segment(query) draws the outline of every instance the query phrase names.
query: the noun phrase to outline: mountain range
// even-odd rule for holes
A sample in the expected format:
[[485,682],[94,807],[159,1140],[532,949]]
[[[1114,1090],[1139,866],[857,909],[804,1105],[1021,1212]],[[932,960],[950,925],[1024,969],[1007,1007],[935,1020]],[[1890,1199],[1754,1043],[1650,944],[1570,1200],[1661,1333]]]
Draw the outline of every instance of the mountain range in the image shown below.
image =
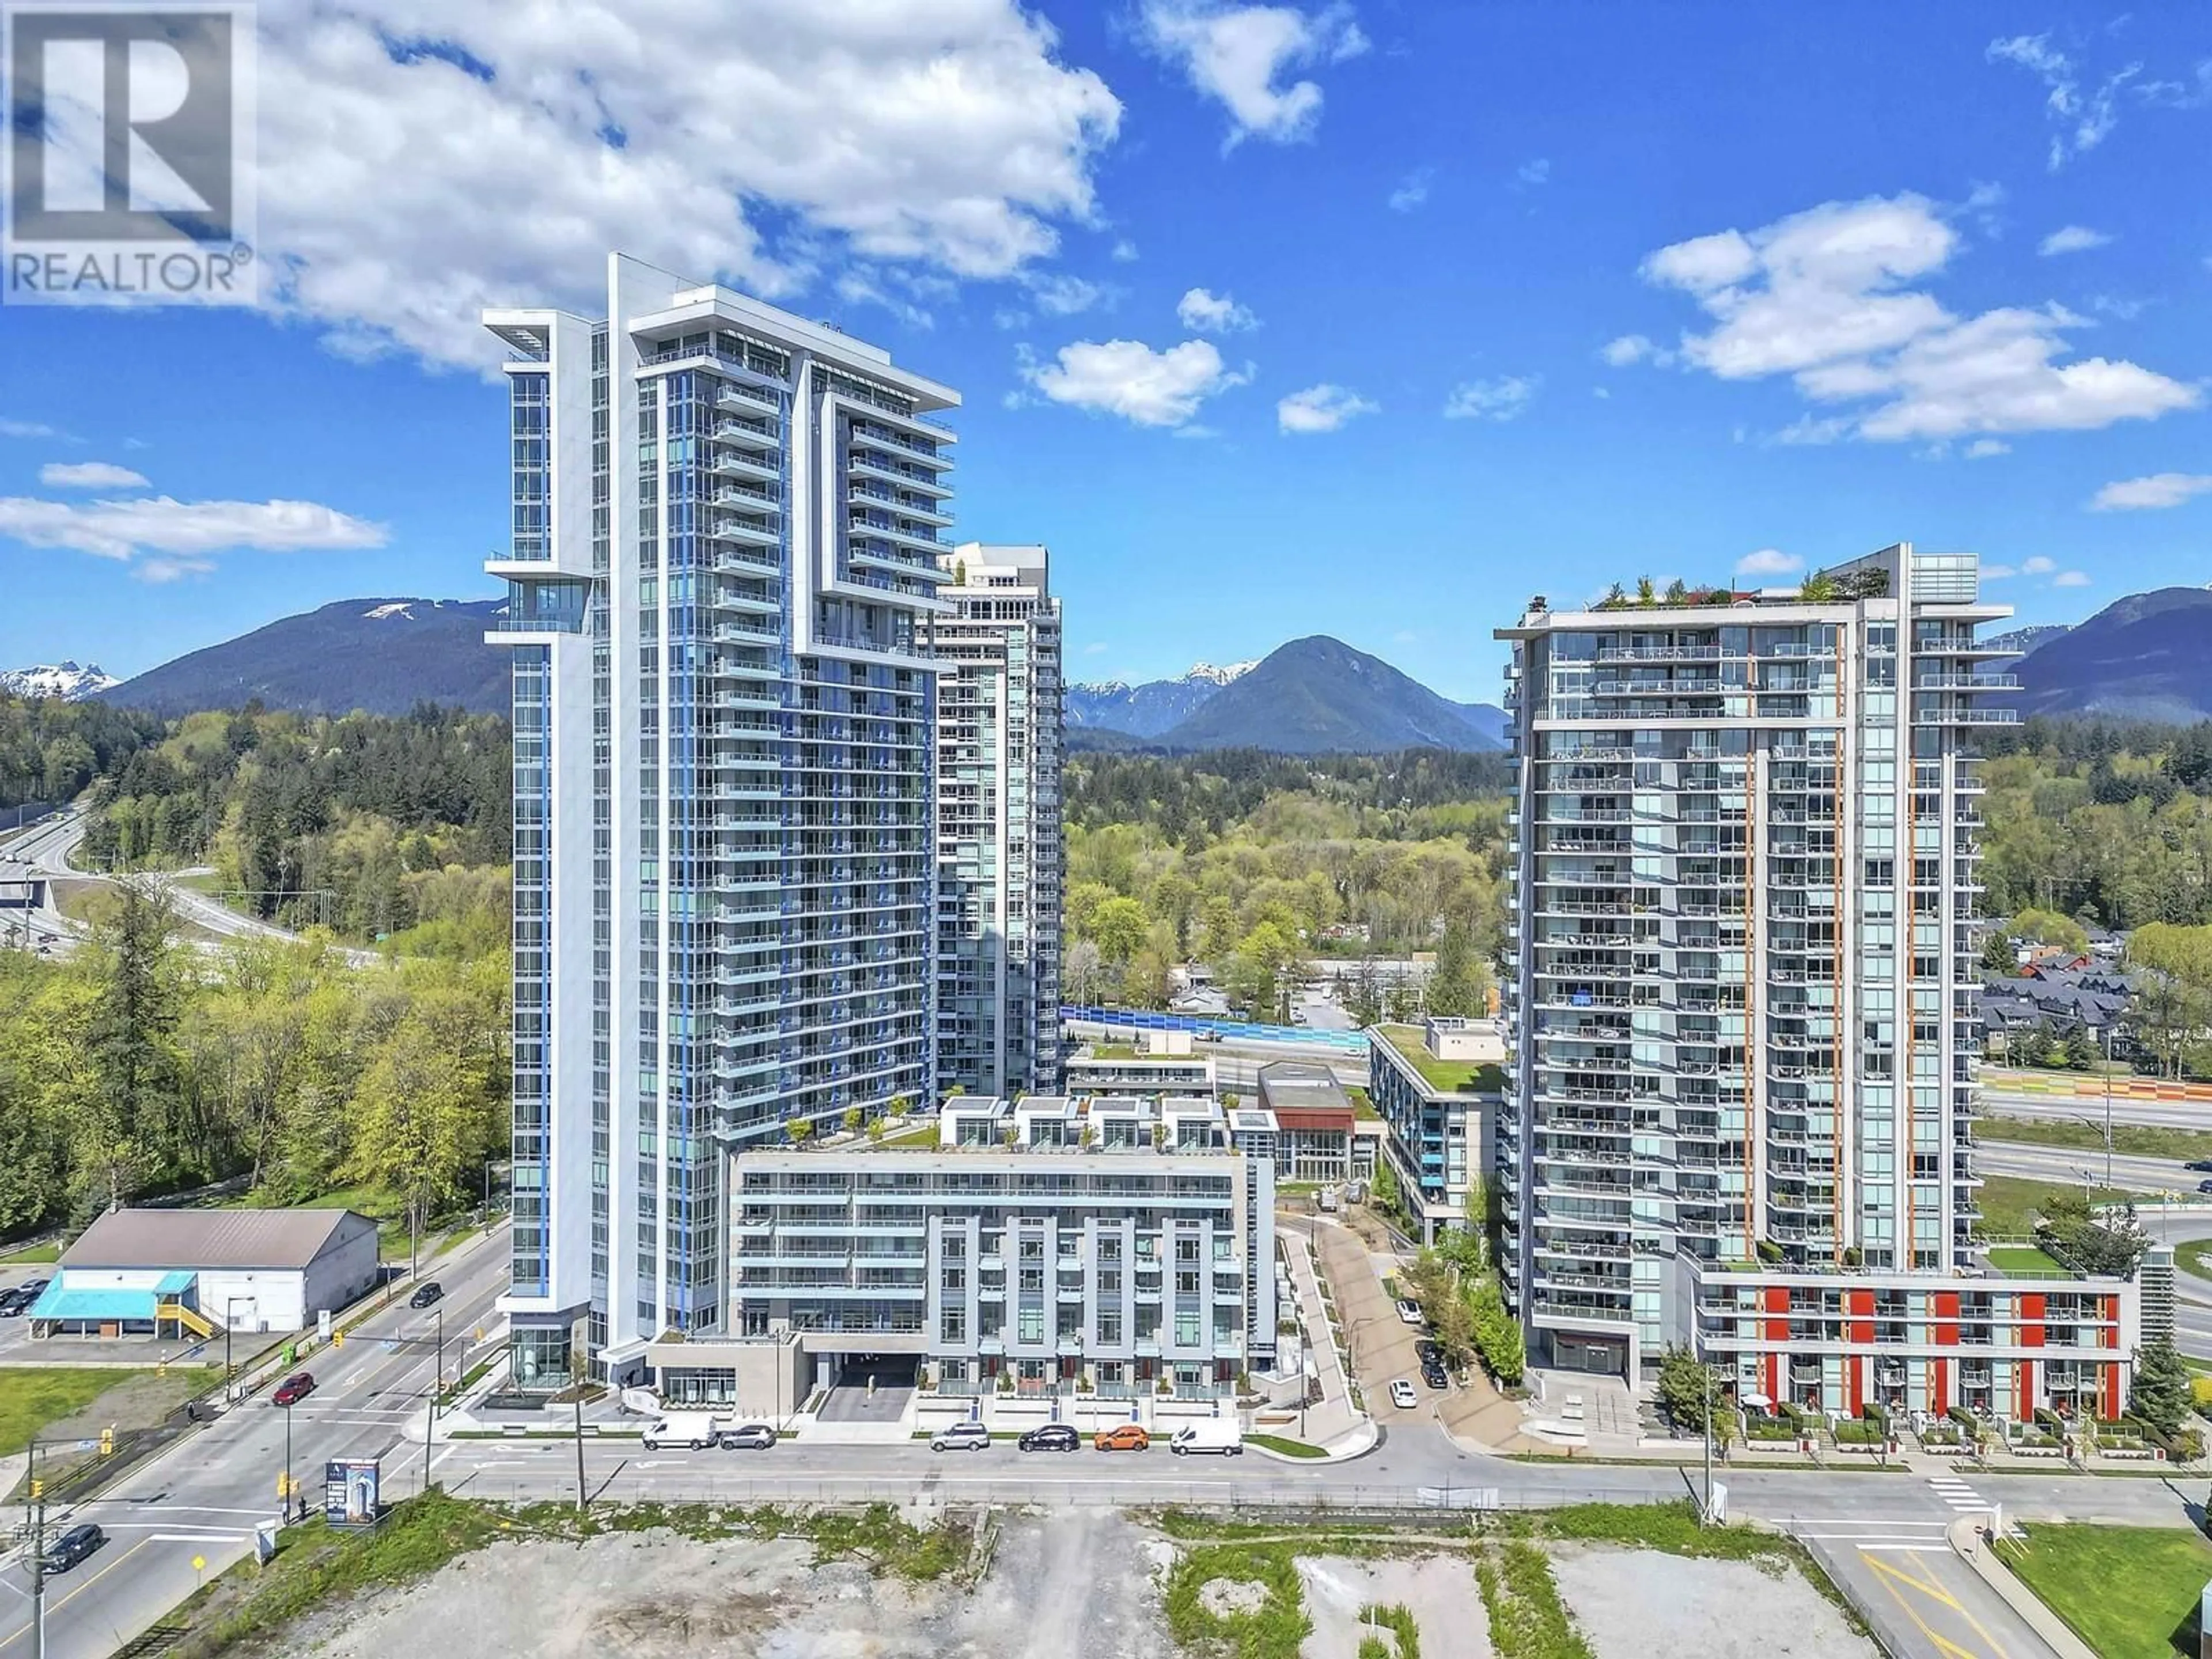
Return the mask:
[[2212,719],[2212,588],[2169,587],[2124,598],[2082,623],[2038,644],[2014,665],[1998,665],[2017,675],[2021,690],[2011,701],[2023,715],[2087,713],[2179,723]]
[[1212,695],[1258,665],[1255,660],[1218,666],[1201,661],[1178,678],[1154,681],[1133,686],[1124,681],[1071,684],[1066,687],[1064,696],[1065,720],[1068,728],[1103,728],[1139,738],[1156,738],[1196,711]]
[[73,702],[86,699],[120,683],[113,677],[106,674],[95,664],[82,665],[66,659],[59,663],[13,670],[0,670],[0,695],[25,698],[56,698]]
[[505,599],[459,600],[386,598],[339,601],[183,656],[100,692],[106,701],[171,716],[199,710],[234,708],[254,700],[270,708],[338,715],[356,709],[379,714],[400,714],[422,702],[504,714],[511,705],[508,653],[483,642],[487,623],[504,609]]
[[[125,682],[71,660],[0,672],[0,695],[76,699],[94,696],[167,715],[247,703],[319,713],[404,713],[421,701],[503,713],[509,703],[507,655],[482,637],[505,601],[370,598],[334,603],[188,654]],[[1382,660],[1323,635],[1291,641],[1259,661],[1197,665],[1173,680],[1069,685],[1065,696],[1071,749],[1193,750],[1245,746],[1282,753],[1382,752],[1422,745],[1476,751],[1501,748],[1504,714],[1492,705],[1450,702]],[[2123,599],[2077,625],[2027,627],[1993,639],[2026,653],[2017,662],[1993,661],[1991,671],[2017,674],[2021,690],[2008,700],[2025,714],[2087,713],[2178,722],[2212,717],[2212,588],[2168,587]]]

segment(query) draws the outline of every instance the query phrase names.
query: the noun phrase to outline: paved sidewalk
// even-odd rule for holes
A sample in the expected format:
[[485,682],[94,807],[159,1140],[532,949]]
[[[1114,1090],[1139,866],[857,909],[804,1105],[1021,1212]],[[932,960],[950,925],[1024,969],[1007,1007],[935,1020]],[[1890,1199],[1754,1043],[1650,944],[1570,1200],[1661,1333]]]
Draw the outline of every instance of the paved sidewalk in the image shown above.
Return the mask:
[[1351,1404],[1349,1386],[1327,1317],[1309,1240],[1300,1234],[1285,1231],[1279,1234],[1287,1253],[1309,1352],[1312,1353],[1322,1397],[1320,1402],[1305,1409],[1304,1437],[1311,1443],[1323,1444],[1345,1437],[1361,1426],[1362,1416]]

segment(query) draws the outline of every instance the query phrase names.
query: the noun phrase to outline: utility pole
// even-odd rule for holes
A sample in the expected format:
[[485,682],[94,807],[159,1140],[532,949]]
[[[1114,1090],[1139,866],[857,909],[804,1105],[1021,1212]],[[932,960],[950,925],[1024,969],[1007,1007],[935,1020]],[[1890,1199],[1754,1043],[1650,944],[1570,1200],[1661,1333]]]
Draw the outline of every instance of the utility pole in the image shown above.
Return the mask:
[[436,1327],[436,1356],[434,1364],[434,1381],[432,1395],[434,1415],[438,1395],[442,1387],[442,1304],[435,1310]]
[[2106,1167],[2106,1184],[2108,1189],[2112,1187],[2112,1025],[2109,1020],[2102,1029],[2105,1063],[2103,1073],[2105,1133]]
[[577,1480],[577,1509],[580,1514],[587,1509],[588,1500],[586,1477],[581,1414],[581,1398],[580,1390],[574,1400],[574,1443]]
[[32,1498],[32,1614],[33,1659],[45,1659],[46,1648],[44,1625],[45,1607],[44,1501],[42,1483],[35,1477],[37,1442],[34,1437],[30,1443],[27,1477]]

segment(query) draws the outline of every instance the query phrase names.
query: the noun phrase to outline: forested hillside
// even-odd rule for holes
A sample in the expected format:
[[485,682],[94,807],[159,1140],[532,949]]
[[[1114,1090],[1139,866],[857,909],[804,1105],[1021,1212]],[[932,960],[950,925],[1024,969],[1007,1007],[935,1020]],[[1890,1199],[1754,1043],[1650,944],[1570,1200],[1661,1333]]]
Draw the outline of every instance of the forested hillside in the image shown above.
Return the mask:
[[176,941],[160,893],[126,882],[85,947],[63,963],[0,951],[0,1237],[85,1218],[112,1201],[246,1174],[260,1201],[286,1202],[331,1194],[376,1213],[434,1215],[480,1191],[486,1159],[499,1154],[506,1137],[509,1030],[507,965],[503,955],[396,962],[356,969],[318,943],[234,945],[210,958]]
[[469,933],[476,948],[494,948],[505,938],[505,871],[510,843],[511,768],[507,726],[500,718],[423,707],[404,718],[352,714],[337,719],[258,711],[188,714],[128,757],[93,790],[85,857],[94,867],[113,870],[210,865],[234,906],[293,927],[323,924],[348,937],[369,939],[428,925]]
[[1237,1001],[1279,1018],[1297,960],[1319,952],[1389,957],[1435,949],[1441,957],[1429,1005],[1440,1012],[1475,1012],[1486,981],[1483,964],[1500,940],[1507,768],[1499,757],[1416,750],[1389,757],[1295,759],[1235,750],[1182,759],[1098,755],[1072,757],[1067,764],[1068,856],[1064,988],[1077,1000],[1111,996],[1136,1007],[1164,1003],[1170,964],[1194,958],[1213,965]]
[[67,702],[56,698],[0,697],[0,807],[10,808],[27,802],[63,801],[75,797],[98,775],[122,768],[142,744],[161,735],[161,722],[148,715],[95,702]]
[[2126,930],[2153,922],[2212,923],[2212,721],[2189,726],[2076,719],[2035,719],[1992,744],[1985,769],[1984,909],[2009,916],[2032,906]]

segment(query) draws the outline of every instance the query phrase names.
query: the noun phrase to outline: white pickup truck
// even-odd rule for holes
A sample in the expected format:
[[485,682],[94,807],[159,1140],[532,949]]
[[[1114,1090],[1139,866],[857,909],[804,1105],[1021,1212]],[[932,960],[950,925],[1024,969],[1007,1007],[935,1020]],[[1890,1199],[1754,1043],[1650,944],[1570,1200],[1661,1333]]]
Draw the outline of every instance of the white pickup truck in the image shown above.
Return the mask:
[[1213,1418],[1194,1420],[1176,1430],[1170,1441],[1170,1449],[1175,1455],[1217,1454],[1227,1456],[1241,1455],[1243,1449],[1243,1435],[1237,1422],[1232,1419]]

